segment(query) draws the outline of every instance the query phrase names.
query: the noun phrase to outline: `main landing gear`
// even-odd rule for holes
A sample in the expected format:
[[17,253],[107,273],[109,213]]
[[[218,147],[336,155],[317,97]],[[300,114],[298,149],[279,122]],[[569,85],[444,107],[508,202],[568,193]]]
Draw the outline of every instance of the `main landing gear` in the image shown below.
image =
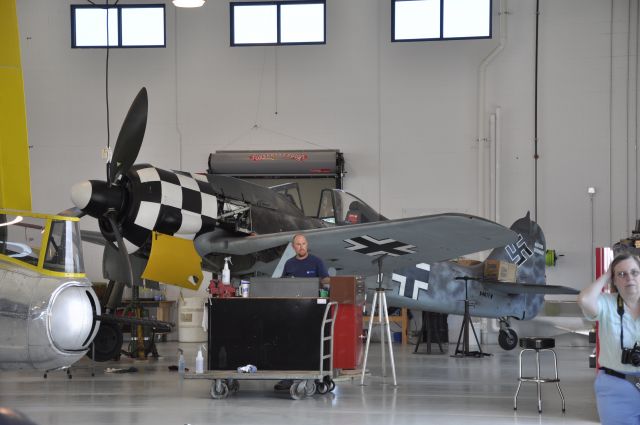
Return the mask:
[[498,337],[498,342],[501,348],[505,350],[512,350],[517,346],[518,342],[518,336],[516,332],[510,326],[509,322],[507,318],[499,318],[500,324],[500,329]]

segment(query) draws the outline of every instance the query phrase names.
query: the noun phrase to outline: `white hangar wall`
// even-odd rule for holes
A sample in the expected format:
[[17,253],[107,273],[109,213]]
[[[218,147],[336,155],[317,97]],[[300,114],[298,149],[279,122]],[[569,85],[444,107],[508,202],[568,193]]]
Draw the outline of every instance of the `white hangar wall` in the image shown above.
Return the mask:
[[[149,119],[144,145],[137,160],[166,168],[205,171],[208,153],[222,149],[291,149],[336,148],[345,152],[348,173],[344,186],[391,218],[448,211],[490,215],[489,188],[479,191],[479,181],[489,180],[489,116],[499,108],[500,151],[497,219],[506,226],[529,210],[537,216],[546,233],[548,245],[565,255],[557,267],[547,271],[550,282],[580,287],[591,280],[592,207],[593,203],[593,245],[607,244],[628,235],[638,215],[636,151],[637,109],[637,1],[620,0],[544,0],[540,1],[537,198],[535,194],[534,143],[534,104],[535,0],[503,0],[508,14],[498,16],[499,2],[494,0],[494,39],[409,43],[390,43],[390,0],[327,0],[327,44],[318,46],[229,47],[229,2],[212,0],[198,10],[176,9],[167,1],[167,47],[163,49],[111,49],[109,64],[110,126],[112,147],[131,100],[142,85],[149,89]],[[34,0],[17,1],[29,129],[33,208],[53,213],[69,207],[69,187],[78,180],[103,178],[105,167],[99,152],[106,144],[105,79],[105,49],[70,49],[70,4],[81,2]],[[86,262],[92,278],[100,280],[100,250],[86,246]],[[483,163],[478,162],[478,139],[482,139]],[[96,229],[95,220],[85,219],[82,227]],[[587,194],[588,185],[598,190],[592,201]],[[478,97],[483,90],[485,95],[480,109]],[[480,78],[483,60],[486,78]]]

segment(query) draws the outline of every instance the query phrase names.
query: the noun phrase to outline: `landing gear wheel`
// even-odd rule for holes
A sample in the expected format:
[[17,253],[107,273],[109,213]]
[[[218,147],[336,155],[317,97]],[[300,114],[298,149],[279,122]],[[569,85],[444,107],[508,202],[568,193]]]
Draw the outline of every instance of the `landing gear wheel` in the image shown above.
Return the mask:
[[314,395],[316,393],[317,389],[316,383],[312,380],[306,380],[305,383],[305,396],[309,397]]
[[210,392],[212,398],[217,399],[223,399],[227,397],[229,393],[229,388],[227,384],[223,380],[217,379],[212,384]]
[[518,342],[518,338],[517,334],[514,330],[510,328],[506,328],[505,330],[499,330],[498,342],[501,348],[505,350],[511,350],[516,347]]
[[[93,341],[94,349],[90,349],[87,354],[87,356],[98,362],[104,362],[119,357],[121,351],[123,340],[122,332],[119,326],[113,323],[106,322],[102,322],[96,336]],[[94,350],[95,352],[95,357],[92,357]]]
[[335,388],[335,382],[333,380],[329,380],[328,388],[328,392],[329,390],[330,392],[334,390]]
[[291,398],[295,400],[299,400],[305,397],[306,393],[305,392],[306,381],[302,380],[304,381],[298,381],[293,383],[290,388],[290,394]]

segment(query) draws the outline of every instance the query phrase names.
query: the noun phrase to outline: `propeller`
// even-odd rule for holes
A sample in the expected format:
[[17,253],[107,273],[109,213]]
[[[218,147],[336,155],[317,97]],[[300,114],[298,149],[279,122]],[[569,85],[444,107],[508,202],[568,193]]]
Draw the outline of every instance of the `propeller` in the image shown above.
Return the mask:
[[130,107],[119,133],[111,162],[108,165],[108,174],[107,179],[110,184],[115,184],[125,172],[126,173],[135,162],[141,147],[146,128],[148,109],[148,100],[147,91],[144,86],[136,96]]
[[143,87],[137,94],[130,107],[121,127],[111,161],[107,165],[107,181],[91,180],[78,183],[73,186],[71,192],[71,198],[76,208],[67,209],[64,214],[79,216],[86,214],[98,219],[100,230],[104,237],[110,242],[117,242],[118,250],[121,254],[131,283],[134,283],[134,279],[129,256],[122,234],[121,225],[118,221],[119,217],[124,213],[127,199],[126,188],[122,181],[122,176],[128,172],[135,162],[139,153],[145,133],[148,113],[148,101],[147,90]]

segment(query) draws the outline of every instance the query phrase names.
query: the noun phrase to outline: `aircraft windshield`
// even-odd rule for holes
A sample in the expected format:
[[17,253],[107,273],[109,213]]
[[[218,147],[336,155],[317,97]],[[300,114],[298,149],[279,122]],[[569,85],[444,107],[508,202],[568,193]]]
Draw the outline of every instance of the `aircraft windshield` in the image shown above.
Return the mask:
[[74,218],[31,213],[0,210],[0,257],[7,260],[47,274],[52,271],[54,275],[84,274],[84,269],[78,219]]
[[318,218],[330,223],[338,225],[355,224],[386,220],[386,218],[378,213],[363,201],[350,193],[337,189],[324,189],[322,192],[318,212]]
[[281,194],[287,198],[290,202],[300,210],[304,212],[301,199],[298,183],[292,182],[270,187],[273,190]]

